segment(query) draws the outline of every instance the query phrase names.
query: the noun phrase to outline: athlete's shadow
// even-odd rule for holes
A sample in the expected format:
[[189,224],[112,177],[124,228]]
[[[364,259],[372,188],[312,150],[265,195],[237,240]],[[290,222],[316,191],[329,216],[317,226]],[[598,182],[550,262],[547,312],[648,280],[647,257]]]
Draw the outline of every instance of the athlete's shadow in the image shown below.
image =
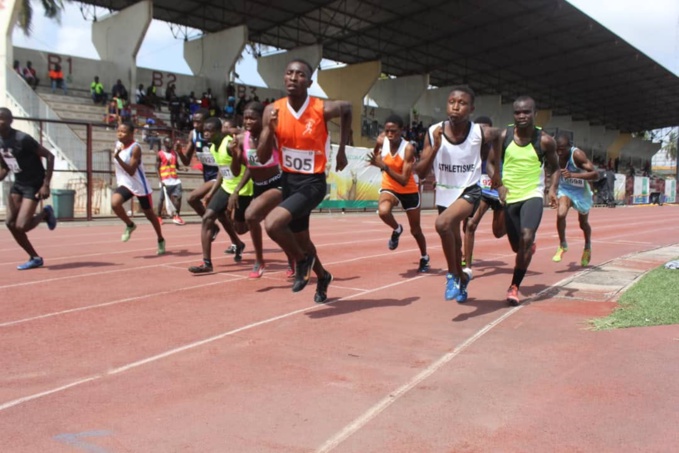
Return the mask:
[[[294,279],[290,278],[285,280],[287,281],[282,285],[273,286],[269,286],[257,289],[256,292],[268,292],[279,289],[291,289]],[[333,282],[344,282],[354,280],[359,278],[358,276],[348,277],[341,277],[333,276]],[[305,291],[311,287],[315,288],[316,284],[315,274],[306,286]],[[329,287],[332,288],[332,283]],[[283,269],[287,269],[287,265],[286,267]]]
[[445,270],[438,268],[431,268],[426,272],[419,272],[416,268],[399,273],[400,276],[407,279],[417,277],[417,276],[432,275],[434,276],[438,274],[445,275]]
[[70,263],[66,263],[54,265],[45,266],[46,269],[51,270],[63,270],[83,268],[95,268],[111,266],[116,265],[116,263],[102,262],[72,262]]
[[573,261],[573,262],[568,263],[566,268],[554,272],[558,274],[569,273],[574,273],[579,272],[585,270],[590,270],[594,267],[590,266],[586,266],[584,267],[578,262]]
[[420,297],[410,297],[403,299],[356,299],[342,300],[332,303],[334,299],[329,299],[325,302],[333,305],[327,305],[324,309],[307,312],[305,315],[313,319],[320,319],[332,316],[341,315],[369,309],[393,306],[406,306],[420,299]]
[[501,309],[508,308],[507,302],[503,300],[478,300],[474,298],[470,298],[465,303],[459,305],[475,307],[475,311],[467,313],[461,313],[451,320],[454,322],[461,322],[479,316],[485,315]]
[[186,249],[180,250],[169,250],[163,255],[152,254],[133,257],[136,259],[138,258],[145,259],[154,259],[161,258],[165,256],[186,257],[196,256],[201,254],[201,252],[191,252]]

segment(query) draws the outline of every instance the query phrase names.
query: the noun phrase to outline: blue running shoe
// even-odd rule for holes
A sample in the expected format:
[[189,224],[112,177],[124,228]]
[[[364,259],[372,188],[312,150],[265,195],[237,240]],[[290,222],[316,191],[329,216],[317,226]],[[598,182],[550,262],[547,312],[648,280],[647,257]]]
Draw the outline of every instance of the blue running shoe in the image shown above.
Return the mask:
[[470,279],[467,279],[464,283],[461,278],[460,280],[459,287],[459,292],[456,297],[456,301],[461,304],[467,301],[468,294],[467,291],[467,287],[469,283]]
[[459,279],[452,274],[448,273],[446,276],[446,281],[445,300],[451,300],[456,299],[459,293],[460,289]]
[[52,206],[47,204],[44,208],[46,222],[48,225],[49,230],[53,230],[56,228],[57,224],[57,220]]
[[18,266],[17,267],[18,270],[27,270],[42,267],[44,263],[42,258],[40,257],[33,257],[28,261]]

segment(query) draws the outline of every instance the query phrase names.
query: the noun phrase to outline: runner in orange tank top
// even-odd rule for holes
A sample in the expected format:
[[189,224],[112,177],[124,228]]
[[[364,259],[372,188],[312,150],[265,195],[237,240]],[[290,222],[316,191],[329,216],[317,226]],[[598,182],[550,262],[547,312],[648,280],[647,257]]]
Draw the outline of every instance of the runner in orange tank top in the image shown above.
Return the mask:
[[382,171],[382,181],[378,203],[378,213],[383,222],[393,229],[388,245],[389,250],[394,250],[398,247],[400,235],[404,232],[402,225],[397,222],[393,215],[393,208],[400,204],[406,212],[411,232],[417,243],[420,250],[421,256],[417,272],[427,272],[430,266],[426,246],[426,241],[420,225],[420,195],[418,186],[413,175],[413,169],[415,161],[415,148],[402,137],[403,121],[399,115],[392,115],[387,118],[384,127],[384,131],[378,138],[373,152],[368,155],[368,162]]
[[311,212],[324,198],[327,192],[325,169],[329,147],[328,120],[340,117],[340,134],[336,168],[339,172],[347,166],[345,147],[349,140],[352,116],[351,103],[344,101],[324,101],[308,95],[313,70],[310,64],[302,60],[293,60],[287,65],[284,80],[287,96],[266,107],[263,119],[263,127],[257,150],[258,162],[268,162],[273,152],[279,152],[282,171],[283,201],[269,213],[265,219],[266,232],[296,263],[295,276],[292,291],[297,292],[305,288],[310,278],[312,268],[317,277],[317,284],[314,301],[321,304],[327,300],[327,289],[334,276],[322,266],[309,233],[309,221]]

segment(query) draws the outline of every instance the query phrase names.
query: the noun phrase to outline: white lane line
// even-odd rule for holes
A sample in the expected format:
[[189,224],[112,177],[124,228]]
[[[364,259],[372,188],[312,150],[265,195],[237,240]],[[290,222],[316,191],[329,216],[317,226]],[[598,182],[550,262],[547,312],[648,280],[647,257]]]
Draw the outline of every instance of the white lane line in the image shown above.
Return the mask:
[[21,404],[76,387],[83,384],[103,379],[103,378],[121,373],[141,366],[146,365],[182,352],[196,348],[253,328],[269,324],[295,315],[329,306],[339,302],[397,286],[423,278],[426,276],[418,276],[410,279],[406,279],[349,296],[324,304],[318,304],[259,321],[207,338],[178,347],[150,357],[127,364],[110,370],[106,372],[79,379],[75,381],[59,387],[19,398],[0,404],[0,412]]
[[406,383],[385,397],[329,439],[315,451],[318,453],[328,453],[384,411],[401,397],[432,375],[497,325],[521,309],[525,305],[523,305],[513,308],[500,317],[485,326],[458,346],[452,351],[443,355],[437,360],[419,373]]
[[[163,295],[170,294],[181,291],[197,289],[225,283],[230,283],[243,280],[249,280],[245,275],[232,273],[216,273],[212,276],[234,277],[228,280],[223,280],[194,286],[179,288],[161,292],[156,292],[112,301],[69,309],[6,322],[0,323],[0,328],[53,317],[94,309],[103,308],[111,306]],[[396,252],[365,256],[362,258],[366,259],[379,258],[385,255],[389,255],[412,252],[418,249],[403,249]],[[276,278],[271,278],[272,275],[283,272],[283,270],[265,274],[262,279],[269,279],[281,282],[283,280]],[[363,292],[370,290],[340,286],[333,284],[333,288],[340,289],[344,289]],[[349,260],[326,263],[323,266],[331,266],[354,261],[354,258]],[[436,274],[425,274],[420,277],[423,277]],[[228,259],[228,257],[223,257],[223,259]]]

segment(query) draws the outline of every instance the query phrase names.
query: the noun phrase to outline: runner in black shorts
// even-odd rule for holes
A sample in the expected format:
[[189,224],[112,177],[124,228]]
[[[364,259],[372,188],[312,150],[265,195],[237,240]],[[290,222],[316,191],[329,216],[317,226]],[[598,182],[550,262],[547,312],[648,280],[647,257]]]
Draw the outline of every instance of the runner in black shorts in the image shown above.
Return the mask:
[[324,101],[308,95],[313,70],[309,63],[302,60],[294,60],[288,64],[284,77],[287,97],[268,105],[264,111],[263,128],[258,147],[258,162],[268,162],[276,146],[283,172],[283,202],[268,214],[265,221],[267,233],[291,257],[296,261],[296,274],[292,289],[294,293],[300,291],[308,284],[312,268],[318,279],[314,301],[319,304],[327,300],[327,289],[333,277],[321,264],[309,234],[309,219],[311,211],[322,201],[326,194],[326,182],[325,169],[329,140],[327,121],[334,118],[340,118],[340,137],[336,168],[339,172],[347,166],[345,147],[349,139],[352,118],[351,103],[344,101]]
[[[29,240],[26,233],[38,226],[43,220],[47,222],[50,231],[56,227],[57,221],[51,206],[47,204],[40,213],[36,214],[39,201],[50,197],[50,183],[54,166],[54,156],[30,136],[11,127],[13,120],[12,112],[6,108],[0,108],[0,181],[4,180],[10,172],[14,174],[15,181],[10,190],[10,194],[8,198],[8,211],[5,223],[15,240],[29,256],[29,260],[16,268],[20,270],[26,270],[44,266],[43,258],[39,256]],[[47,168],[43,168],[42,157],[46,160]]]
[[403,228],[396,220],[393,215],[393,208],[400,203],[402,207],[406,212],[411,232],[418,245],[421,256],[417,272],[427,272],[430,267],[425,238],[420,225],[420,197],[419,188],[414,177],[413,168],[415,161],[415,147],[402,137],[403,121],[398,115],[391,115],[385,120],[384,131],[379,137],[372,153],[368,155],[368,162],[382,171],[382,179],[378,207],[378,213],[383,222],[393,229],[388,245],[389,250],[394,250],[398,247]]

